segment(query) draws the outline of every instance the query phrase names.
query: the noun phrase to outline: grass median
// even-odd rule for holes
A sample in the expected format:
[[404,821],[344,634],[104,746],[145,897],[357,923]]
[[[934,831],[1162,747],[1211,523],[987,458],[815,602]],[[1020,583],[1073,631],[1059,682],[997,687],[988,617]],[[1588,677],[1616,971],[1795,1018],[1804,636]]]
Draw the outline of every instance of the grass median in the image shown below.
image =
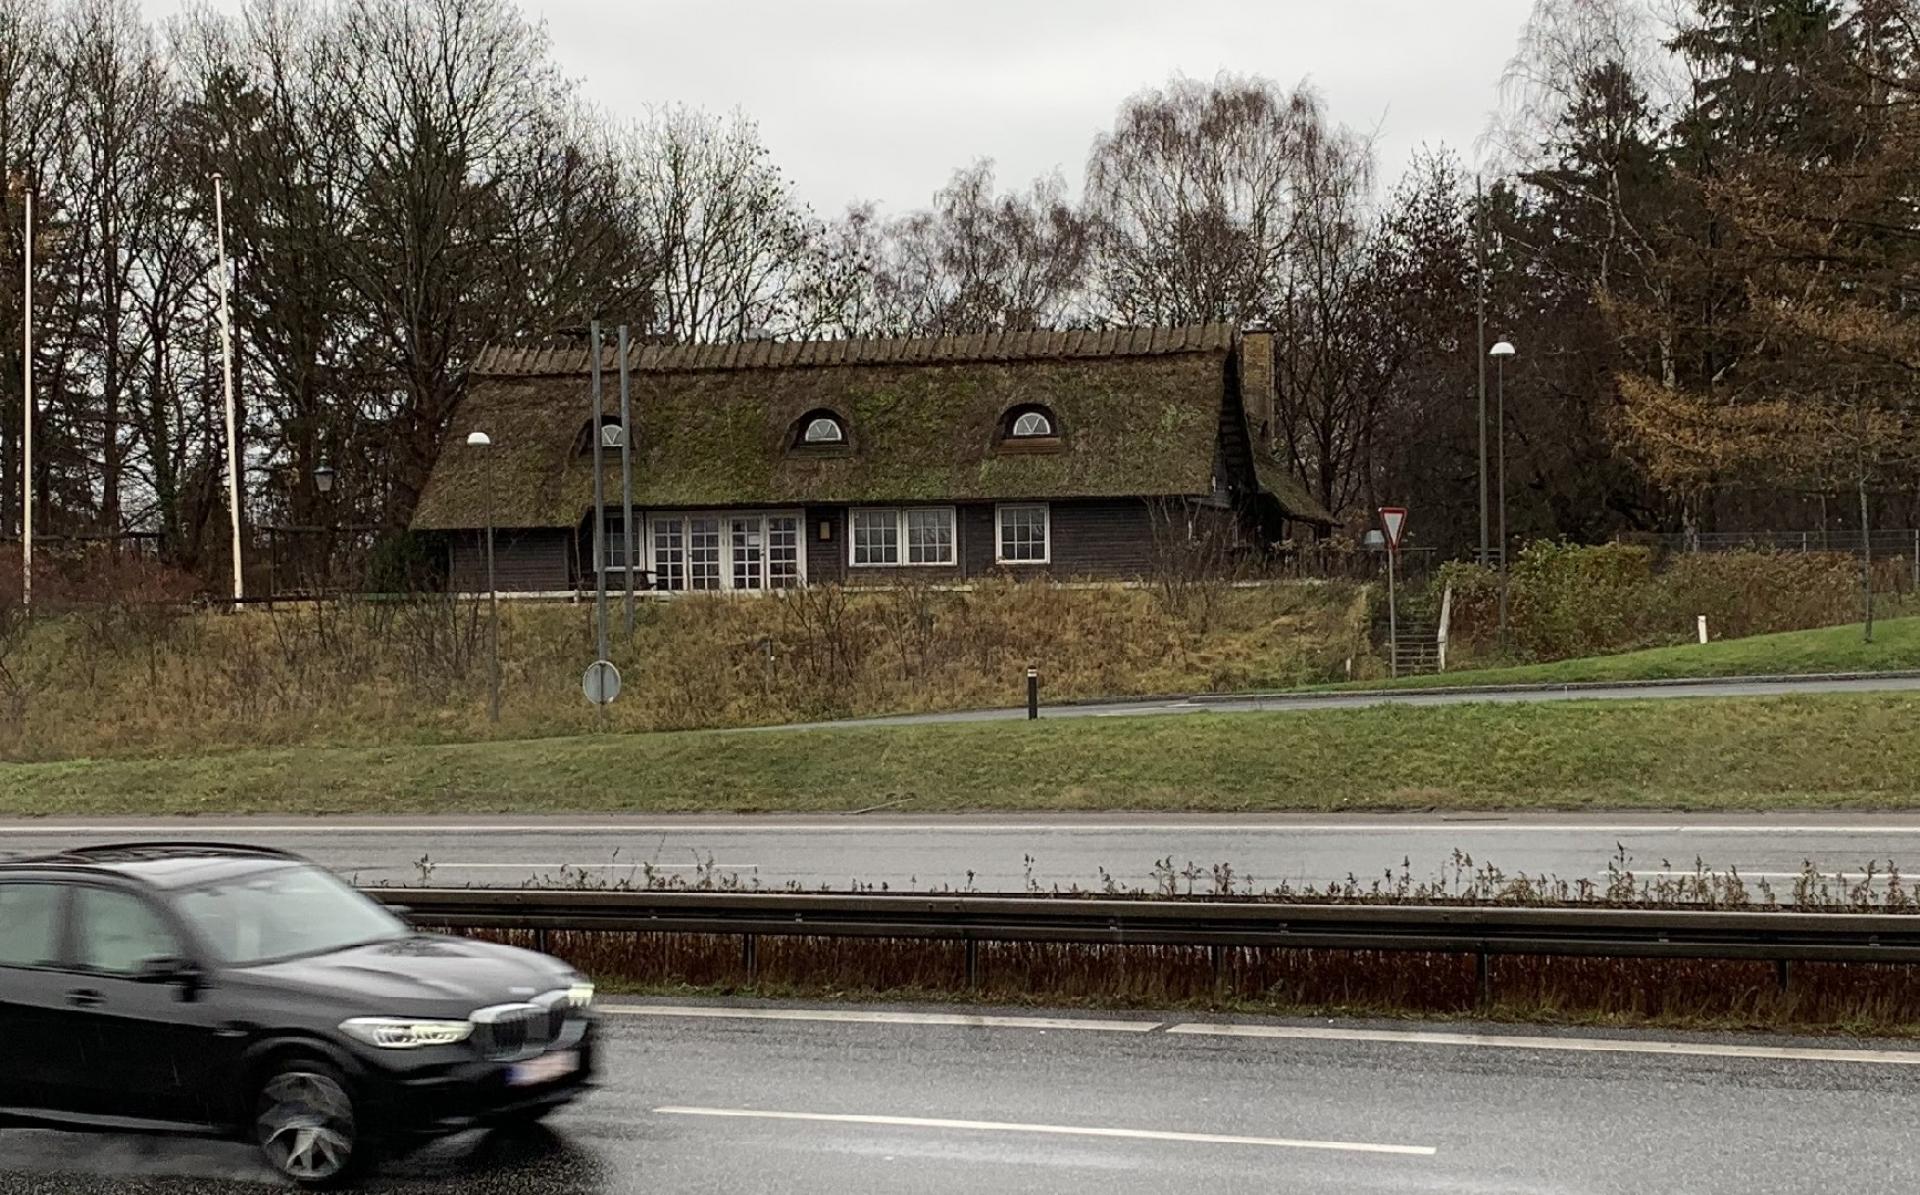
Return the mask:
[[1920,762],[1920,695],[1867,695],[1466,705],[849,728],[805,731],[659,733],[368,748],[268,748],[174,758],[122,758],[0,765],[0,815],[640,812],[846,812],[885,806],[901,812],[1032,811],[1337,811],[1344,810],[1916,808]]

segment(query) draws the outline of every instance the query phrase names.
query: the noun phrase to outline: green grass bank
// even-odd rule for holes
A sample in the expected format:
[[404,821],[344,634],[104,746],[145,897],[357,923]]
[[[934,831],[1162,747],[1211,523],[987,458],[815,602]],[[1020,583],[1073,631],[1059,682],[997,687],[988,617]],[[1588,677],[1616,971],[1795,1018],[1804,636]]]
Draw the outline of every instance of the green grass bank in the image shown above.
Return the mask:
[[264,747],[177,758],[106,758],[0,765],[0,814],[433,813],[853,811],[891,802],[898,812],[1040,811],[1250,811],[1608,809],[1738,810],[1920,807],[1920,694],[1741,699],[1614,701],[1077,719],[798,731],[685,732],[372,747]]
[[1876,621],[1872,643],[1864,640],[1862,623],[1593,656],[1500,668],[1479,668],[1338,687],[1387,688],[1636,681],[1681,678],[1920,670],[1920,616]]

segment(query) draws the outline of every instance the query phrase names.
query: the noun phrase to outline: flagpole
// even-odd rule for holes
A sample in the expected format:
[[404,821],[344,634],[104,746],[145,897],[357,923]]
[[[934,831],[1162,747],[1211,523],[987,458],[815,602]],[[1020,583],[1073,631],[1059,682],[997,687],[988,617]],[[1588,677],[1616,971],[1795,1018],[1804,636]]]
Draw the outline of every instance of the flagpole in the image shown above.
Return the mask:
[[227,484],[231,521],[232,591],[236,605],[244,600],[244,591],[237,421],[233,378],[228,269],[225,251],[222,176],[215,172],[211,177],[214,195],[219,282],[220,317],[227,452]]
[[32,601],[33,509],[33,420],[34,414],[32,336],[33,219],[33,193],[30,187],[25,190],[25,249],[23,287],[23,380],[22,591],[23,607],[30,612]]

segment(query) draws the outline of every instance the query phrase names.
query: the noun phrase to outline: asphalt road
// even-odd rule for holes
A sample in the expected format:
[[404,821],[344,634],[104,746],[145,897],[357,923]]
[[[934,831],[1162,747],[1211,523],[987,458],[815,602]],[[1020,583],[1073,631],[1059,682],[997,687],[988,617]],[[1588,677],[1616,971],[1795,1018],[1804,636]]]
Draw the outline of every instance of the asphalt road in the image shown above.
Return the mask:
[[[1045,718],[1158,716],[1200,712],[1302,711],[1396,705],[1426,706],[1484,702],[1525,704],[1569,700],[1638,700],[1920,691],[1920,675],[1894,675],[1796,679],[1706,679],[1633,685],[1405,691],[1377,690],[1222,697],[1187,697],[1093,704],[1044,706],[1040,712]],[[915,725],[1019,719],[1028,716],[1024,707],[796,724],[756,729],[825,729],[850,726]]]
[[1858,876],[1870,862],[1920,865],[1920,815],[1848,814],[1733,815],[1175,816],[1072,815],[908,817],[882,814],[859,816],[493,818],[325,818],[115,819],[99,821],[0,821],[0,851],[40,852],[88,842],[180,838],[264,843],[300,852],[362,883],[510,886],[600,880],[645,883],[647,874],[697,881],[703,870],[747,884],[848,887],[855,881],[897,889],[964,888],[1007,891],[1036,885],[1099,889],[1110,875],[1121,886],[1153,886],[1155,861],[1171,858],[1175,872],[1198,868],[1197,890],[1207,890],[1216,864],[1261,887],[1316,885],[1410,871],[1417,882],[1455,874],[1454,852],[1510,873],[1601,879],[1624,848],[1627,867],[1642,877],[1693,870],[1695,860],[1788,890],[1807,861],[1827,875]]
[[[605,1087],[554,1119],[552,1131],[516,1139],[472,1135],[387,1167],[364,1189],[378,1193],[598,1195],[620,1192],[1160,1192],[1173,1191],[1721,1192],[1912,1189],[1920,1180],[1920,1154],[1909,1147],[1920,1104],[1920,1051],[1883,1044],[1565,1034],[1533,1036],[1512,1029],[1267,1023],[1231,1027],[1158,1018],[997,1022],[914,1011],[893,1022],[864,1010],[790,1010],[788,1017],[657,1015],[609,1012]],[[265,1178],[244,1146],[0,1130],[0,1195],[55,1195],[136,1191],[153,1195],[224,1195],[261,1189]]]

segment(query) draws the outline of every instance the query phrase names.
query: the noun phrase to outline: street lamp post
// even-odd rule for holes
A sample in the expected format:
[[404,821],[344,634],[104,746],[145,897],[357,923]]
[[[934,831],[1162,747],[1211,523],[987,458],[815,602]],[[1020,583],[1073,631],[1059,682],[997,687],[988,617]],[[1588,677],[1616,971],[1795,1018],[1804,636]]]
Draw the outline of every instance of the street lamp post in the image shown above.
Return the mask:
[[495,570],[495,527],[492,441],[486,432],[476,431],[469,434],[466,442],[469,447],[483,450],[485,465],[484,487],[486,492],[486,562],[489,599],[489,720],[498,724],[500,713],[499,607]]
[[1506,443],[1504,435],[1504,362],[1515,354],[1515,348],[1509,341],[1501,340],[1488,351],[1496,363],[1496,417],[1498,532],[1499,590],[1499,636],[1503,648],[1507,642],[1509,615],[1509,577],[1506,486]]
[[[332,582],[331,569],[333,561],[335,519],[329,519],[322,536],[322,575],[320,579],[323,586]],[[321,464],[314,469],[312,476],[316,493],[325,503],[333,490],[336,478],[335,470],[329,465]]]

